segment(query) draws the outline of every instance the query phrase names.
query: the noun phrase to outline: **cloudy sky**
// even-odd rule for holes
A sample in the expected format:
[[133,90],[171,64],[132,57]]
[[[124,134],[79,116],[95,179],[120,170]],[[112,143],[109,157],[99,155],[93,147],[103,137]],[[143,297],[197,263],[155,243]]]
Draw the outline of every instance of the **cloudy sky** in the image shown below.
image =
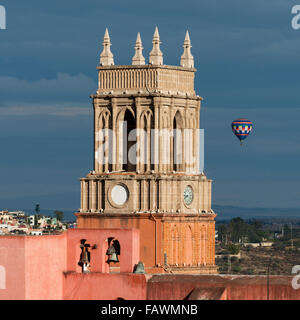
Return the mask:
[[[154,1],[131,0],[54,0],[50,1],[30,0],[0,0],[0,4],[7,8],[7,30],[0,30],[0,138],[1,146],[0,169],[0,208],[33,208],[37,201],[43,208],[76,210],[79,206],[79,179],[92,169],[92,105],[89,96],[96,91],[97,75],[96,71],[105,27],[109,27],[115,64],[130,64],[137,32],[141,33],[146,60],[152,47],[151,41],[155,26],[159,26],[165,65],[179,65],[185,33],[189,29],[196,69],[196,90],[204,99],[201,114],[201,127],[205,129],[205,171],[208,177],[213,179],[213,203],[220,205],[234,205],[248,207],[261,207],[300,208],[300,134],[299,130],[300,110],[300,30],[293,30],[291,26],[291,8],[300,1],[282,0],[217,0]],[[229,125],[232,120],[240,117],[249,118],[254,124],[254,131],[241,148]]]

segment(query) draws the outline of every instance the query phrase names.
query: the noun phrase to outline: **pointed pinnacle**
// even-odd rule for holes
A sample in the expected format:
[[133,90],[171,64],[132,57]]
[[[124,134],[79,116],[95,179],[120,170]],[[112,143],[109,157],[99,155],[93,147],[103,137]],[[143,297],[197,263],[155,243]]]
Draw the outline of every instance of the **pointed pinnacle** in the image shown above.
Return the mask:
[[136,45],[142,45],[141,36],[140,37],[140,32],[138,32],[136,41]]
[[163,65],[163,55],[160,49],[160,43],[161,43],[158,30],[158,27],[156,27],[155,30],[153,37],[152,44],[153,42],[153,47],[150,53],[149,58],[149,63],[155,65]]
[[153,41],[156,40],[160,41],[160,36],[159,35],[158,28],[156,25],[155,31],[153,37]]
[[135,50],[135,54],[132,59],[132,64],[135,65],[144,65],[145,63],[145,58],[143,57],[142,50],[143,50],[141,38],[140,33],[138,32],[136,41]]
[[188,29],[186,32],[185,40],[183,41],[189,41],[190,43],[190,39]]
[[113,55],[110,50],[111,43],[108,31],[108,29],[106,28],[104,36],[103,45],[103,50],[100,55],[100,65],[103,66],[114,65]]
[[104,40],[109,40],[110,42],[110,36],[109,35],[108,28],[105,29]]
[[180,65],[184,67],[194,68],[194,59],[191,53],[191,43],[188,31],[186,31],[186,34],[183,46],[184,50],[184,51],[181,57]]

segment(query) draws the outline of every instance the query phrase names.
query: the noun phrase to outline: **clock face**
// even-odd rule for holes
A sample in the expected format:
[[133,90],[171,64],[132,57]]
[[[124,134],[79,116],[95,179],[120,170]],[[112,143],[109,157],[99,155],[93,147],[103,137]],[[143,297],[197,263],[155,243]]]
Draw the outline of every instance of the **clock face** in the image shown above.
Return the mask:
[[121,206],[121,205],[125,204],[128,199],[128,190],[125,186],[121,185],[117,185],[113,187],[111,193],[111,197],[114,203]]
[[191,187],[189,186],[187,186],[184,191],[183,195],[184,201],[186,205],[190,205],[192,203],[193,199],[193,191]]

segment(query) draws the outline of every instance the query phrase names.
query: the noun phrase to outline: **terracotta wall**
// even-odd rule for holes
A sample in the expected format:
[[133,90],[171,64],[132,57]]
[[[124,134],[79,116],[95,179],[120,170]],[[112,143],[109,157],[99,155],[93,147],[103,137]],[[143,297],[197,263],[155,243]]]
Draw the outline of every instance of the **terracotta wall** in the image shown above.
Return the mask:
[[0,265],[5,271],[5,285],[0,287],[0,299],[15,299],[19,300],[28,299],[62,299],[63,285],[62,270],[66,270],[66,234],[57,236],[10,236],[0,237]]
[[[180,275],[170,274],[152,275],[132,274],[134,264],[139,261],[139,231],[135,229],[107,229],[103,230],[81,229],[75,229],[56,236],[0,236],[0,299],[44,299],[48,300],[53,299],[117,299],[182,300],[188,298],[194,288],[221,288],[226,289],[226,299],[231,300],[267,300],[267,276],[209,275]],[[291,283],[294,276],[270,276],[269,297],[275,300],[300,300],[300,290],[293,289]],[[123,273],[109,274],[105,258],[108,237],[115,237],[120,241],[121,247],[120,267]],[[91,273],[83,274],[78,264],[80,253],[80,241],[83,237],[92,245],[97,244],[97,249],[91,251]],[[208,294],[207,290],[198,290],[199,294],[203,293]],[[210,292],[213,297],[214,292]]]
[[146,299],[146,277],[142,274],[114,274],[92,273],[88,274],[76,273],[68,273],[64,275],[64,295],[63,299],[68,300],[115,300],[119,298],[127,300],[142,300]]
[[[157,219],[156,226],[157,230],[155,235],[155,222],[149,219],[150,215],[137,216],[133,216],[129,218],[123,215],[108,216],[104,216],[100,219],[98,218],[99,214],[94,215],[84,214],[80,215],[79,213],[77,220],[78,226],[78,230],[90,228],[91,229],[102,229],[100,230],[109,229],[122,229],[122,231],[133,229],[138,229],[141,235],[140,240],[140,246],[139,255],[141,260],[144,264],[146,268],[155,266],[158,263],[162,264],[163,262],[162,256],[163,258],[161,239],[162,232],[161,223],[161,219]],[[155,249],[155,241],[157,241],[156,248],[156,252]]]
[[[139,230],[133,229],[120,230],[120,229],[101,230],[83,229],[72,229],[60,235],[38,236],[0,236],[0,299],[12,299],[49,300],[53,299],[58,300],[62,299],[65,294],[64,290],[72,289],[76,279],[80,279],[79,284],[84,281],[89,285],[91,277],[95,275],[96,291],[95,297],[97,297],[97,290],[101,289],[104,296],[107,288],[102,284],[107,282],[107,287],[111,280],[124,296],[134,287],[136,292],[134,294],[138,297],[145,293],[145,284],[142,284],[139,288],[138,284],[145,282],[132,282],[131,278],[125,275],[117,275],[114,277],[106,277],[110,274],[103,274],[104,279],[111,279],[106,282],[101,282],[98,274],[87,275],[82,273],[81,267],[77,265],[80,257],[80,239],[86,239],[92,246],[96,244],[97,248],[91,251],[91,272],[109,272],[108,265],[105,261],[107,257],[105,254],[108,247],[107,238],[114,237],[119,240],[121,247],[120,264],[120,271],[124,273],[129,273],[133,272],[134,265],[138,263],[139,259]],[[75,271],[79,274],[76,276],[65,276]],[[86,292],[85,288],[81,288],[82,292]],[[84,294],[79,291],[81,297]]]
[[25,237],[11,236],[0,236],[0,259],[1,273],[0,278],[0,300],[6,300],[15,299],[20,300],[25,299],[25,275],[24,271],[25,267]]
[[[194,288],[201,288],[226,287],[227,300],[267,300],[267,276],[240,276],[236,275],[232,276],[228,275],[172,275],[155,275],[147,282],[147,299],[152,300],[182,300],[187,298]],[[270,276],[269,295],[270,300],[300,300],[300,290],[293,289],[291,284],[293,276]]]
[[97,249],[90,249],[91,261],[91,266],[90,270],[93,272],[109,272],[108,265],[105,261],[107,260],[106,251],[108,248],[108,238],[114,238],[118,240],[120,244],[120,254],[119,258],[120,262],[120,272],[133,272],[134,265],[139,262],[139,230],[135,229],[69,229],[67,235],[67,256],[68,254],[67,263],[67,270],[72,271],[81,272],[81,268],[78,264],[81,250],[80,247],[80,239],[86,239],[86,243],[90,244],[92,248],[95,244]]
[[67,233],[60,235],[25,237],[25,298],[31,300],[53,300],[51,299],[58,300],[62,299],[63,293],[63,271],[65,271],[67,266]]

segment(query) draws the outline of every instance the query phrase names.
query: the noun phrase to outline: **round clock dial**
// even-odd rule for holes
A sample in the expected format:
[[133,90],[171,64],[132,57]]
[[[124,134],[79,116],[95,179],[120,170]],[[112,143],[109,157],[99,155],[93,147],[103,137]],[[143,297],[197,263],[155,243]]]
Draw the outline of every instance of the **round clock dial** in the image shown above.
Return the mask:
[[125,186],[121,185],[117,185],[113,187],[111,193],[111,198],[117,205],[121,205],[125,204],[128,199],[128,190]]
[[191,187],[189,186],[187,186],[184,191],[183,195],[184,201],[186,205],[190,205],[192,203],[193,199],[193,191]]

